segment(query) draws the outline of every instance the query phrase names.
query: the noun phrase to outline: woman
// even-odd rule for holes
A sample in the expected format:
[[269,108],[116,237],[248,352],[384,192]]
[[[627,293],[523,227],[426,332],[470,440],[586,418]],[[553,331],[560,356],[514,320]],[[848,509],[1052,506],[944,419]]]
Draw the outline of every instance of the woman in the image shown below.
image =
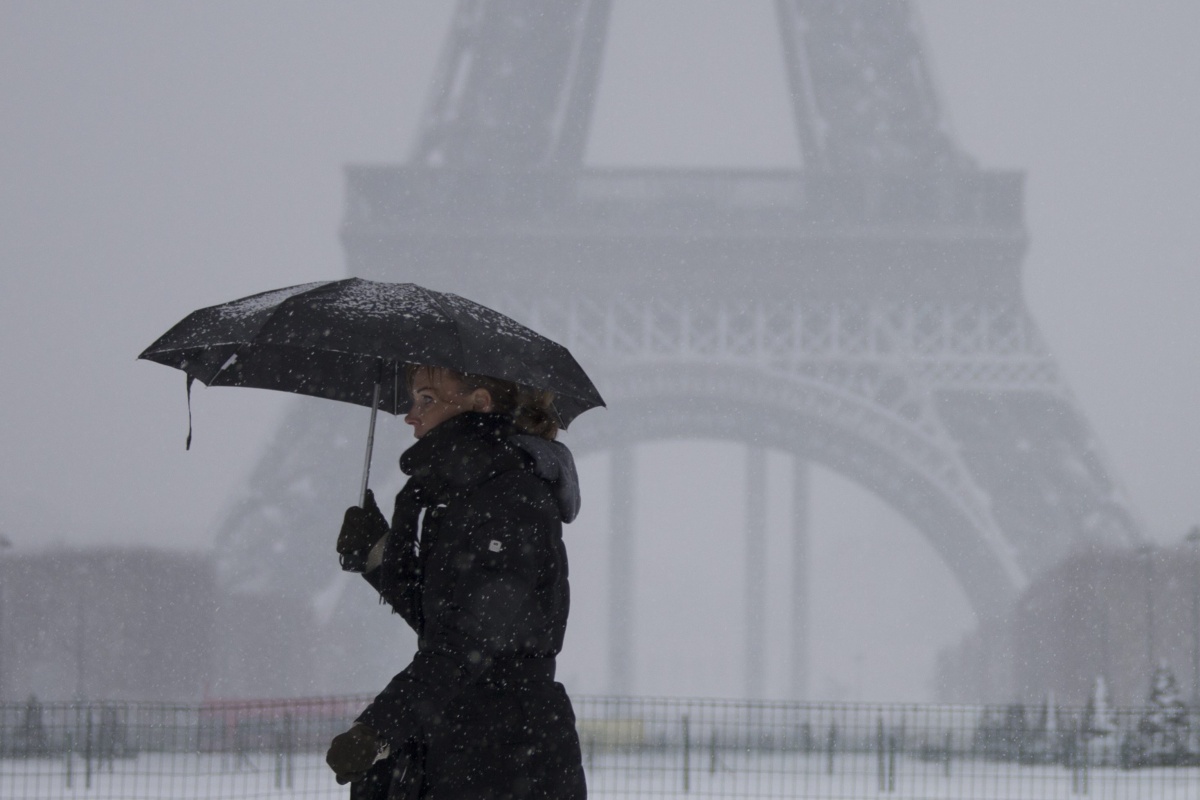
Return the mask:
[[555,657],[561,648],[570,605],[562,524],[575,518],[579,505],[578,483],[571,453],[554,439],[557,431],[548,393],[530,391],[504,381],[433,367],[417,367],[407,370],[412,409],[406,417],[418,441],[401,456],[400,465],[409,480],[397,496],[390,527],[369,492],[364,508],[348,508],[337,545],[344,569],[360,572],[419,635],[418,649],[411,663],[374,699],[349,730],[333,739],[326,759],[340,783],[353,782],[352,797],[464,799],[505,798],[585,798],[586,790],[572,707],[562,685],[554,681]]

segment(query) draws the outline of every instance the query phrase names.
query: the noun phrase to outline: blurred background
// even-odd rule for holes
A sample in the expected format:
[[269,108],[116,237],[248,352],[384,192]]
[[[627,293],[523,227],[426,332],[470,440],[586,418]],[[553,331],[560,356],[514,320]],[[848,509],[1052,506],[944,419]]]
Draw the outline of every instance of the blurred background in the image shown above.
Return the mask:
[[[188,575],[203,575],[220,518],[249,476],[293,398],[264,392],[193,391],[194,443],[184,452],[188,415],[182,376],[133,359],[149,342],[192,309],[271,288],[346,274],[338,236],[345,196],[344,165],[403,162],[413,141],[453,5],[416,0],[404,3],[0,4],[0,454],[0,531],[11,544],[0,557],[10,562],[70,548],[149,547],[175,550]],[[1026,301],[1151,541],[1173,547],[1200,516],[1192,493],[1200,478],[1200,378],[1195,367],[1200,123],[1194,84],[1200,61],[1193,39],[1200,7],[1180,0],[1149,3],[919,0],[927,53],[953,138],[984,168],[1024,170],[1030,248],[1023,267]],[[594,166],[794,166],[798,163],[771,4],[765,0],[615,0],[586,162]],[[961,587],[922,536],[884,502],[832,472],[815,467],[812,478],[811,699],[929,700],[939,696],[937,658],[977,626]],[[639,449],[640,474],[654,476],[656,501],[638,505],[639,529],[670,532],[644,541],[638,558],[673,565],[660,579],[639,577],[637,693],[727,696],[741,692],[741,569],[728,563],[745,511],[703,487],[717,486],[742,454],[730,443],[651,444]],[[582,460],[585,515],[568,529],[575,604],[560,674],[572,691],[603,691],[605,520],[598,499],[606,489],[603,456]],[[768,560],[767,693],[786,696],[786,619],[783,556]],[[391,460],[410,435],[399,420],[385,420],[380,435],[390,443],[375,463],[381,484],[397,480]],[[782,555],[787,535],[784,492],[769,486],[768,550]],[[104,684],[116,693],[202,691],[209,677],[178,668],[179,686]],[[45,691],[101,691],[76,658]],[[92,652],[81,622],[70,628],[68,652]],[[52,594],[71,578],[50,568],[34,581]],[[125,560],[109,574],[143,575],[158,568]],[[187,628],[186,610],[157,605],[139,614],[169,614]]]

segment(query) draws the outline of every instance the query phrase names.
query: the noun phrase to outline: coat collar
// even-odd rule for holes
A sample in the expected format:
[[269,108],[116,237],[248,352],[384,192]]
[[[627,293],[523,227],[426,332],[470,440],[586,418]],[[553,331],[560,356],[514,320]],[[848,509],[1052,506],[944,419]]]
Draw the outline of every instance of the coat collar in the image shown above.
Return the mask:
[[508,439],[516,432],[513,420],[508,415],[467,412],[448,419],[429,432],[401,455],[400,469],[435,495],[473,487],[498,474],[514,469],[528,468],[528,461]]

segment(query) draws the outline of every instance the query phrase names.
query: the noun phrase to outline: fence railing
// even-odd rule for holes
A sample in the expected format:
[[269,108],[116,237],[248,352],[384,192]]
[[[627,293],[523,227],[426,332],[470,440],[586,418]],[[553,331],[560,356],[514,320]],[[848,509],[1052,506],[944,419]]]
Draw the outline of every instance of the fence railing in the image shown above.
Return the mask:
[[[1056,707],[827,704],[601,697],[574,698],[590,795],[616,798],[751,797],[857,798],[976,798],[980,800],[1069,798],[1200,798],[1200,716],[1179,704],[1145,709],[1089,709]],[[0,798],[225,798],[346,797],[322,762],[330,738],[347,727],[369,698],[338,698],[174,704],[108,702],[0,705]]]

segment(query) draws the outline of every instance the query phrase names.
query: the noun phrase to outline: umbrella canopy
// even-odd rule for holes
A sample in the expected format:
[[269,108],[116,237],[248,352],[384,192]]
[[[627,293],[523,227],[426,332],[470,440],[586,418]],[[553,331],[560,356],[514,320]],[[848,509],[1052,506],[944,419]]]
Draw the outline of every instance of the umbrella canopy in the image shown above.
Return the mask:
[[583,411],[605,404],[595,386],[566,348],[494,310],[454,294],[437,292],[412,284],[382,283],[353,278],[288,287],[197,310],[184,318],[138,356],[179,369],[208,386],[247,386],[323,397],[404,414],[410,404],[403,369],[408,364],[433,365],[504,380],[555,393],[554,407],[564,428]]

